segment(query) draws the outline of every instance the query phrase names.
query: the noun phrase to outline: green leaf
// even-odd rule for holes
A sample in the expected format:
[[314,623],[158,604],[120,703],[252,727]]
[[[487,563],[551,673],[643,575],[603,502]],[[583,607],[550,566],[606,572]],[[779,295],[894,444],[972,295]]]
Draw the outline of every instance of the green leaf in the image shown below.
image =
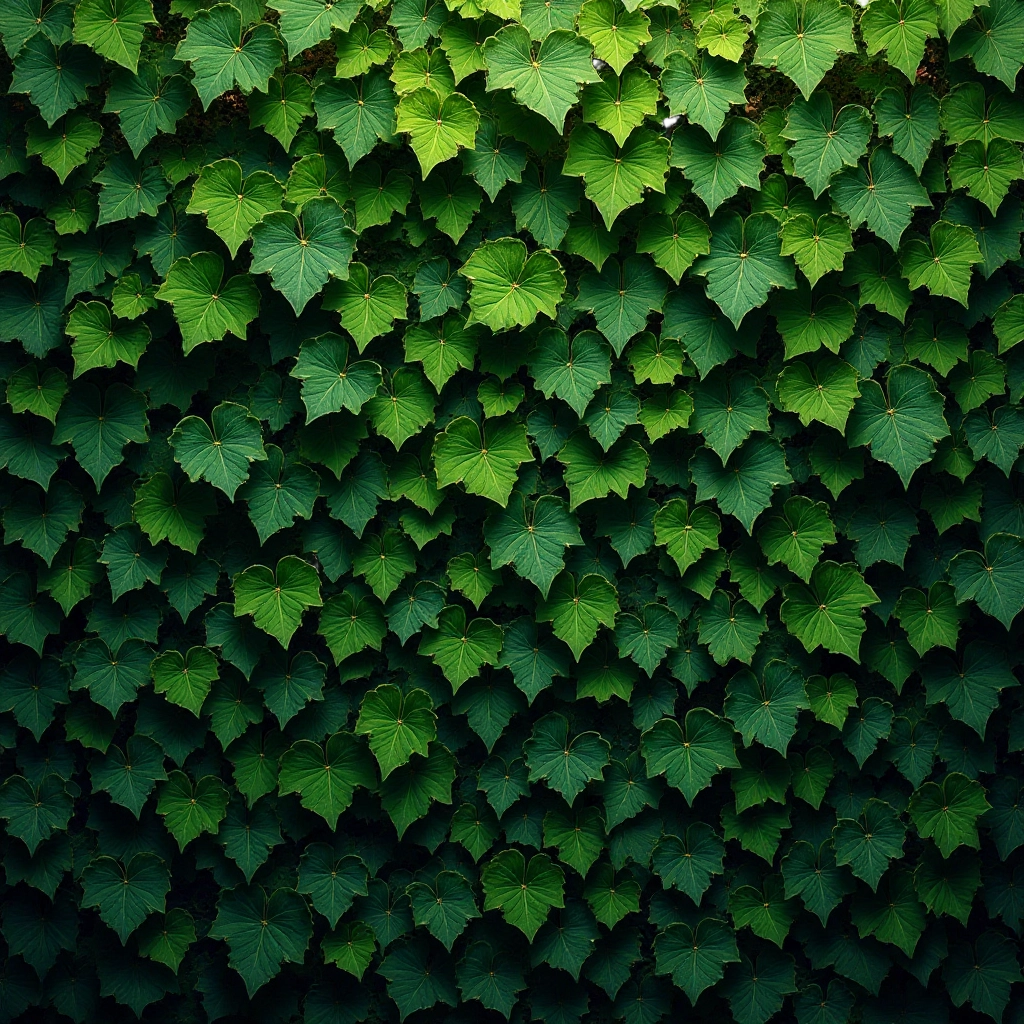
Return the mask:
[[836,543],[836,534],[825,502],[814,502],[805,496],[797,495],[786,500],[780,512],[764,522],[758,531],[757,540],[771,565],[781,562],[804,581],[808,582],[825,546]]
[[786,585],[780,614],[783,622],[809,653],[821,646],[831,652],[845,654],[859,664],[860,641],[866,628],[862,609],[879,601],[875,592],[864,580],[853,563],[839,564],[833,561],[817,562],[807,584],[795,583]]
[[483,52],[487,70],[487,90],[511,89],[518,103],[542,115],[561,133],[567,110],[577,102],[580,85],[599,82],[600,77],[591,63],[591,47],[585,40],[571,31],[559,28],[546,35],[539,47],[534,48],[527,30],[518,25],[508,25],[484,42]]
[[449,605],[440,612],[437,628],[425,628],[418,650],[420,654],[433,657],[455,692],[469,679],[476,677],[485,664],[495,665],[502,642],[501,628],[490,619],[477,617],[468,622],[461,606]]
[[[854,250],[849,222],[836,214],[825,214],[815,219],[806,214],[797,214],[788,218],[782,227],[781,238],[781,255],[792,256],[812,286],[828,272],[842,269],[846,255]],[[862,300],[865,291],[862,286]]]
[[717,139],[730,106],[734,104],[746,105],[746,78],[743,66],[701,51],[693,58],[680,51],[669,53],[661,78],[662,89],[672,115],[685,115],[689,121],[701,126],[713,139]]
[[593,642],[601,625],[613,627],[618,607],[617,592],[604,577],[596,574],[587,574],[578,579],[570,572],[564,571],[554,578],[547,596],[537,608],[538,621],[551,621],[556,636],[567,644],[578,661],[584,650]]
[[894,611],[911,644],[920,655],[934,647],[940,646],[955,650],[961,621],[963,615],[958,606],[952,587],[943,581],[935,581],[926,593],[915,589],[905,589],[896,604]]
[[709,254],[710,230],[706,224],[692,213],[682,212],[675,216],[657,215],[646,218],[640,223],[637,239],[637,251],[651,253],[656,264],[678,284],[684,274],[698,256]]
[[963,942],[954,945],[944,966],[943,978],[955,1007],[961,1007],[968,1001],[974,1010],[987,1015],[996,1021],[1001,1020],[1010,998],[1011,986],[1022,978],[1018,963],[1016,947],[1012,940],[993,930],[988,930],[981,933],[973,943]]
[[199,10],[190,21],[185,38],[179,43],[175,52],[176,59],[190,62],[194,74],[193,82],[205,110],[209,108],[213,100],[236,85],[245,94],[257,89],[265,92],[270,78],[283,59],[284,48],[274,27],[263,22],[250,29],[245,29],[243,16],[231,4],[217,4],[208,10]]
[[581,331],[570,340],[565,332],[555,327],[542,331],[531,353],[530,370],[536,386],[549,398],[555,396],[567,402],[578,415],[582,416],[600,385],[611,382],[610,368],[611,358],[607,343],[595,331]]
[[387,74],[382,70],[371,70],[358,81],[329,78],[320,81],[314,92],[314,106],[316,111],[318,130],[333,130],[334,139],[343,150],[350,167],[370,152],[379,140],[390,141],[395,130],[395,96]]
[[855,167],[866,151],[872,130],[871,120],[867,110],[857,104],[849,104],[834,113],[832,101],[827,92],[820,92],[807,99],[797,98],[787,112],[787,123],[782,135],[794,144],[788,149],[797,173],[811,189],[815,199],[824,191],[833,175],[845,166]]
[[716,217],[712,223],[710,255],[699,257],[693,268],[693,272],[708,279],[708,293],[737,328],[749,310],[764,304],[772,287],[791,288],[796,287],[792,263],[781,255],[777,224],[769,214],[755,214],[744,219],[739,213],[725,212]]
[[270,79],[266,91],[255,91],[248,102],[252,125],[260,125],[286,148],[290,146],[304,119],[313,115],[312,90],[302,75],[290,74],[284,77],[276,75]]
[[427,814],[433,801],[451,804],[451,789],[455,773],[455,762],[449,751],[439,743],[432,743],[426,759],[415,753],[409,763],[396,769],[380,786],[381,805],[388,814],[400,839],[409,826]]
[[[635,129],[620,147],[610,135],[583,123],[570,134],[568,151],[562,174],[583,176],[587,196],[594,202],[603,218],[606,228],[610,230],[621,212],[640,202],[646,188],[664,193],[668,162],[669,145],[667,140],[646,129]],[[605,0],[590,0],[597,3]]]
[[303,807],[323,818],[331,830],[336,829],[339,817],[350,806],[356,786],[373,790],[377,786],[376,773],[364,742],[350,733],[339,732],[329,737],[324,745],[305,739],[299,740],[281,755],[280,772],[277,783],[280,794],[298,793]]
[[309,199],[303,206],[298,217],[283,211],[266,213],[252,228],[253,245],[251,271],[269,273],[275,288],[285,296],[298,316],[331,278],[348,279],[351,257],[355,247],[355,232],[346,224],[343,212],[332,197]]
[[371,340],[389,331],[395,319],[405,319],[407,314],[407,293],[405,287],[392,275],[371,276],[369,269],[362,263],[350,263],[346,277],[331,281],[325,290],[323,308],[340,311],[343,326],[354,339],[360,354]]
[[673,983],[685,992],[691,1003],[695,1004],[701,993],[721,980],[726,964],[740,961],[733,930],[723,921],[713,918],[701,918],[695,926],[679,922],[673,923],[655,936],[654,951],[657,973],[671,976]]
[[103,109],[105,113],[117,113],[120,127],[136,159],[158,133],[173,133],[177,122],[186,114],[193,95],[187,81],[182,75],[171,75],[163,79],[155,67],[144,64],[135,74],[122,70],[114,71]]
[[223,259],[214,253],[200,252],[191,257],[184,256],[173,263],[157,293],[157,297],[172,303],[176,320],[182,333],[183,349],[186,355],[196,346],[205,342],[221,340],[230,332],[244,341],[247,326],[257,315],[259,308],[259,294],[251,277],[244,274],[235,275],[225,282]]
[[202,478],[222,491],[233,501],[236,491],[248,479],[250,462],[266,459],[259,422],[245,407],[229,402],[223,402],[213,409],[211,416],[212,427],[198,416],[189,416],[180,421],[171,434],[168,443],[174,451],[174,458],[194,483]]
[[485,897],[484,910],[500,910],[506,921],[523,932],[531,942],[547,918],[551,908],[564,908],[564,871],[545,854],[535,854],[528,861],[518,849],[508,849],[491,858],[482,868],[481,876]]
[[829,187],[829,195],[835,206],[850,219],[851,227],[855,230],[864,224],[894,249],[899,246],[900,239],[913,216],[914,208],[931,205],[928,194],[909,165],[886,146],[879,146],[855,168],[842,170],[833,178]]
[[860,26],[869,54],[876,54],[885,49],[889,64],[898,68],[913,83],[916,77],[916,71],[923,57],[927,39],[938,35],[936,4],[931,0],[873,0],[861,17]]
[[408,762],[412,754],[427,755],[429,744],[437,738],[436,716],[431,698],[424,690],[414,689],[404,694],[397,687],[388,683],[369,691],[363,699],[355,732],[370,737],[370,748],[380,768],[381,778],[387,778],[395,768]]
[[727,200],[737,194],[742,186],[758,189],[764,158],[764,149],[759,130],[754,123],[744,118],[728,118],[718,136],[713,140],[702,128],[694,127],[678,131],[673,135],[671,161],[672,166],[680,168],[691,181],[694,190],[712,214]]
[[306,902],[295,890],[281,888],[270,894],[262,886],[250,884],[223,891],[217,903],[217,915],[210,933],[213,938],[228,942],[230,965],[241,975],[250,998],[265,984],[278,974],[284,962],[302,963],[312,932],[312,923]]
[[586,432],[577,429],[567,440],[556,456],[565,467],[564,476],[570,495],[570,511],[589,500],[605,497],[610,491],[625,498],[630,486],[642,487],[645,481],[649,457],[641,445],[634,440],[622,438],[615,442],[606,450]]
[[81,114],[76,113],[58,120],[49,128],[40,117],[29,122],[26,143],[26,154],[39,155],[43,163],[55,172],[62,185],[74,169],[86,162],[88,154],[99,145],[102,138],[102,129],[98,124]]
[[124,446],[130,442],[144,443],[149,439],[145,397],[120,383],[113,383],[102,393],[92,384],[78,384],[64,401],[57,416],[53,438],[55,444],[70,442],[75,451],[78,463],[92,478],[99,488],[112,469],[121,463]]
[[963,225],[955,225],[940,220],[931,226],[929,243],[919,238],[907,239],[900,251],[901,268],[912,288],[926,287],[931,294],[947,296],[966,306],[973,264],[983,261],[972,229]]
[[745,442],[724,461],[708,447],[699,448],[690,461],[690,472],[697,489],[697,501],[715,499],[723,513],[733,515],[742,523],[748,533],[752,533],[753,523],[770,503],[774,487],[792,482],[783,450],[777,442],[767,437],[754,437]]
[[971,19],[958,30],[950,41],[949,55],[951,60],[959,60],[970,55],[977,70],[1001,80],[1009,90],[1014,88],[1017,75],[1024,61],[1020,59],[1020,43],[1024,38],[1024,18],[1016,6],[1003,0],[992,0],[988,6],[978,8]]
[[327,919],[332,928],[336,927],[341,916],[349,910],[355,896],[367,896],[368,870],[358,856],[340,856],[326,843],[312,843],[305,848],[299,863],[298,892],[310,895],[314,908]]
[[641,751],[650,777],[665,774],[668,783],[682,793],[689,805],[699,792],[708,787],[716,774],[724,768],[738,768],[733,739],[733,731],[725,721],[704,708],[694,708],[687,712],[683,727],[675,719],[663,718],[641,736]]
[[482,428],[468,417],[462,416],[451,421],[445,430],[434,437],[433,456],[439,488],[461,481],[470,493],[480,494],[505,507],[515,482],[519,465],[533,458],[526,440],[526,432],[523,424],[501,418],[491,421]]
[[438,872],[433,882],[421,881],[412,883],[407,889],[415,922],[423,926],[450,951],[455,941],[472,919],[480,917],[480,912],[477,908],[472,888],[465,876],[455,871]]
[[617,74],[621,74],[639,48],[651,39],[648,29],[649,20],[643,12],[634,10],[618,10],[613,0],[588,0],[582,5],[578,18],[578,28],[580,33],[593,44],[595,56],[610,65]]
[[156,24],[150,0],[82,0],[75,9],[74,40],[89,46],[102,56],[135,72],[137,67],[146,24]]
[[180,851],[203,832],[216,833],[226,813],[229,795],[218,776],[207,775],[194,782],[183,771],[172,771],[160,786],[156,810],[164,819],[164,824],[177,842]]
[[902,857],[905,838],[905,829],[896,812],[889,804],[879,799],[871,798],[863,806],[861,813],[856,819],[840,817],[832,834],[838,866],[849,865],[854,875],[863,880],[875,891],[890,861]]
[[824,927],[837,904],[854,889],[849,874],[836,864],[836,857],[831,842],[826,841],[817,848],[809,842],[801,840],[794,843],[788,854],[782,859],[781,868],[787,898],[799,896],[805,907],[818,917]]
[[83,504],[81,495],[65,481],[59,479],[42,494],[34,487],[18,488],[3,513],[4,537],[5,545],[19,540],[24,547],[40,556],[49,568],[70,531],[78,529],[81,523]]
[[908,810],[910,817],[922,838],[933,838],[944,858],[948,858],[958,847],[965,845],[974,849],[980,849],[980,841],[977,830],[977,819],[991,808],[981,784],[955,771],[946,775],[941,783],[927,782],[912,795]]
[[9,91],[15,93],[27,93],[39,110],[47,125],[51,126],[68,111],[86,99],[88,88],[98,84],[101,61],[86,47],[71,45],[67,34],[60,33],[58,39],[51,40],[41,33],[31,37],[17,55]]
[[1019,538],[1003,533],[995,533],[987,540],[984,553],[969,550],[961,552],[949,564],[949,574],[955,590],[957,604],[973,599],[982,611],[996,618],[1009,630],[1017,614],[1024,608],[1024,582],[1019,573],[1024,561],[1024,543]]
[[717,550],[721,524],[719,516],[706,505],[696,505],[690,510],[685,499],[673,498],[662,506],[655,514],[653,524],[656,544],[664,546],[682,574],[695,565],[706,550]]
[[943,399],[936,390],[932,376],[923,370],[906,364],[892,366],[887,376],[885,389],[872,379],[860,382],[861,395],[857,400],[848,422],[847,440],[852,445],[870,445],[873,458],[887,463],[895,469],[906,488],[917,469],[930,459],[936,442],[947,435],[949,430],[943,415]]
[[65,332],[74,339],[71,347],[75,364],[74,377],[79,376],[91,369],[101,367],[113,367],[119,362],[123,362],[135,369],[151,339],[149,328],[142,324],[122,321],[117,323],[107,304],[98,301],[78,302],[69,316]]
[[24,843],[30,855],[34,854],[41,843],[50,837],[53,831],[65,831],[72,812],[73,800],[66,790],[64,780],[55,774],[46,774],[37,785],[32,785],[22,776],[12,774],[7,777],[0,789],[0,817],[6,821],[8,832]]
[[291,638],[300,625],[303,614],[310,607],[321,607],[319,577],[314,567],[297,556],[288,555],[278,561],[276,571],[261,565],[254,565],[235,576],[233,583],[236,616],[251,614],[257,627],[275,637],[286,649]]
[[192,647],[183,655],[177,650],[167,650],[158,655],[149,666],[156,693],[166,693],[168,700],[191,711],[197,718],[214,682],[219,678],[217,657],[206,647]]
[[421,88],[404,95],[397,106],[397,131],[409,133],[411,146],[419,161],[422,175],[425,179],[436,165],[456,156],[460,147],[474,148],[480,116],[472,102],[459,92],[441,96],[432,88]]
[[249,517],[256,529],[262,544],[275,533],[291,526],[296,518],[310,519],[319,493],[319,479],[316,473],[302,464],[286,462],[282,450],[269,444],[265,449],[267,460],[251,464],[247,482],[239,489],[238,496],[248,504]]
[[45,266],[52,266],[56,243],[56,235],[50,223],[42,218],[32,218],[23,224],[16,214],[8,212],[0,214],[0,270],[13,271],[23,275],[33,282],[37,281],[41,269]]
[[891,137],[894,152],[912,166],[916,173],[920,174],[935,142],[939,137],[939,101],[928,86],[918,86],[910,90],[909,95],[902,89],[888,88],[879,93],[872,107],[879,135]]
[[582,97],[584,119],[612,135],[619,146],[623,145],[633,129],[643,123],[646,116],[655,114],[659,92],[656,83],[647,72],[635,67],[628,67],[619,75],[606,74],[601,76],[601,82],[585,86]]
[[796,729],[797,715],[807,704],[802,677],[789,665],[780,661],[771,661],[765,667],[759,680],[752,671],[742,670],[732,677],[728,685],[723,710],[744,737],[744,742],[749,746],[754,740],[785,755]]
[[108,856],[100,856],[88,862],[81,876],[83,891],[82,907],[98,907],[100,920],[116,931],[123,945],[150,913],[164,913],[165,899],[171,885],[168,869],[161,859],[149,853],[138,853],[125,863]]

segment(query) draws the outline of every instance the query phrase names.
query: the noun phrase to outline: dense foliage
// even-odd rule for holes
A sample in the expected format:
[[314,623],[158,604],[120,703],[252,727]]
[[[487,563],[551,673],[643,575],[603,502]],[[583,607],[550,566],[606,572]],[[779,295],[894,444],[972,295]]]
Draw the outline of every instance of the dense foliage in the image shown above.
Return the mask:
[[1017,938],[1024,924],[1024,714],[1019,685],[1024,574],[1024,290],[1021,285],[1024,4],[1021,0],[775,0],[677,6],[638,0],[247,0],[0,0],[4,147],[0,155],[0,500],[0,725],[2,852],[0,1020],[196,1022],[533,1021],[783,1020],[806,1024],[1024,1020]]

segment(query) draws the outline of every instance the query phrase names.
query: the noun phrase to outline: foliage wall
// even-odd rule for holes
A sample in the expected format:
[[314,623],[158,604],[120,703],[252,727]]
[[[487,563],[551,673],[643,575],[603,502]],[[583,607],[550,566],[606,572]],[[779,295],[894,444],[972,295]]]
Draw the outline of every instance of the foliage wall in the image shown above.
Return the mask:
[[740,6],[614,0],[260,0],[1,0],[3,149],[0,153],[0,496],[1,1020],[196,1022],[653,1022],[686,1019],[813,1024],[1024,1020],[1018,941],[1024,919],[1021,662],[1024,595],[1024,293],[1021,282],[1024,2],[956,0],[741,0]]

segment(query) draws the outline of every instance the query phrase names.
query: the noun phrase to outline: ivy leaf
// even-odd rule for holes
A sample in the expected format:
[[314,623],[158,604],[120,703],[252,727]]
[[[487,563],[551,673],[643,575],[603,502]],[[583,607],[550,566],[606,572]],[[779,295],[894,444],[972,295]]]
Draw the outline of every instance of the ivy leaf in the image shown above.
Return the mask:
[[54,171],[62,185],[74,169],[85,162],[90,151],[98,146],[102,138],[102,130],[99,124],[78,112],[59,120],[49,128],[40,117],[29,122],[26,143],[26,154],[40,156],[44,164]]
[[407,890],[411,903],[414,919],[418,925],[422,925],[450,951],[455,941],[472,919],[480,917],[471,885],[464,875],[454,871],[442,871],[436,875],[432,883],[424,881],[413,882]]
[[944,858],[948,858],[961,844],[980,850],[976,821],[991,808],[981,784],[959,773],[953,772],[946,775],[941,783],[927,782],[913,794],[907,811],[922,838],[933,838]]
[[367,693],[362,702],[356,732],[369,736],[370,748],[378,762],[382,778],[386,778],[392,770],[407,762],[413,753],[427,755],[429,745],[436,737],[436,716],[429,695],[421,689],[413,689],[404,695],[395,685],[384,684]]
[[560,498],[545,494],[530,504],[522,494],[516,494],[505,509],[488,518],[484,526],[484,538],[489,548],[492,568],[513,564],[518,574],[534,583],[546,600],[553,580],[563,568],[565,547],[583,544],[575,517]]
[[1020,58],[1019,43],[1024,37],[1024,18],[1016,6],[1004,0],[993,0],[988,7],[976,9],[973,17],[960,27],[950,41],[949,55],[951,60],[959,60],[970,55],[977,70],[1001,80],[1009,90],[1013,90],[1018,72],[1024,62]]
[[347,274],[343,277],[339,274],[328,284],[324,294],[323,308],[340,311],[343,325],[356,342],[360,354],[373,339],[389,331],[396,319],[405,319],[407,315],[407,293],[404,285],[391,275],[371,276],[370,270],[363,263],[355,262],[349,265]]
[[302,963],[313,930],[308,905],[299,893],[292,889],[278,889],[271,894],[260,885],[249,884],[223,891],[217,903],[217,915],[210,932],[212,938],[226,940],[229,950],[229,963],[241,975],[250,998],[264,985],[278,974],[284,962]]
[[36,786],[31,784],[21,775],[8,775],[0,789],[0,817],[7,821],[7,831],[24,843],[30,855],[34,854],[42,842],[50,837],[54,831],[65,831],[73,809],[73,800],[66,790],[65,781],[55,774],[46,774]]
[[445,430],[434,437],[433,455],[438,487],[462,482],[470,493],[480,494],[503,506],[507,505],[509,496],[515,483],[519,465],[532,459],[523,424],[501,418],[489,421],[482,427],[468,417],[462,416],[451,421]]
[[528,861],[518,849],[507,849],[488,860],[482,868],[481,876],[485,897],[484,910],[500,910],[506,922],[522,931],[531,943],[546,920],[551,908],[564,908],[564,871],[545,854],[534,854]]
[[931,294],[950,297],[966,307],[973,264],[983,262],[973,230],[966,226],[939,221],[931,226],[929,243],[919,238],[907,239],[900,251],[901,270],[912,288],[926,287]]
[[382,70],[371,70],[357,81],[330,77],[318,82],[313,99],[317,117],[317,125],[319,130],[332,130],[334,139],[343,150],[350,167],[354,165],[374,148],[379,140],[390,141],[395,130],[395,96],[387,74]]
[[866,882],[875,891],[891,860],[902,857],[906,830],[895,810],[888,803],[872,797],[865,803],[859,816],[855,819],[840,817],[833,832],[833,840],[838,866],[849,865],[854,875]]
[[543,779],[571,805],[591,780],[600,780],[609,759],[610,744],[595,732],[584,732],[570,738],[568,722],[562,714],[551,713],[539,719],[534,726],[531,736],[522,746],[530,772],[530,781]]
[[1001,1020],[1010,998],[1011,986],[1022,978],[1014,942],[995,930],[986,930],[980,934],[974,942],[959,942],[951,948],[943,970],[943,978],[955,1007],[961,1007],[968,1001],[974,1010],[986,1014],[994,1020]]
[[694,190],[703,201],[710,212],[714,213],[723,202],[737,194],[742,186],[758,189],[764,158],[764,148],[759,130],[754,123],[744,118],[728,118],[718,136],[713,140],[700,126],[679,130],[673,135],[671,161],[672,166],[679,167],[692,182]]
[[251,614],[257,627],[273,636],[286,648],[299,625],[306,608],[322,606],[318,574],[312,566],[297,556],[288,555],[278,561],[276,571],[261,565],[252,566],[234,577],[235,616]]
[[97,907],[102,921],[116,931],[123,945],[150,913],[164,913],[165,899],[171,885],[168,869],[161,859],[151,853],[138,853],[125,863],[109,856],[99,856],[89,862],[82,873],[83,898],[82,907]]
[[845,166],[855,167],[866,151],[872,131],[871,119],[866,109],[856,104],[848,104],[835,113],[831,98],[827,92],[820,92],[807,99],[797,98],[787,111],[787,124],[781,135],[794,143],[788,150],[797,172],[810,188],[816,199],[824,191],[833,175]]
[[873,0],[860,19],[860,27],[870,55],[886,50],[888,64],[897,67],[913,84],[917,69],[924,55],[926,40],[938,36],[937,7],[931,0]]
[[427,814],[433,801],[437,801],[447,804],[451,803],[451,789],[455,773],[455,762],[449,751],[438,743],[432,743],[427,758],[413,754],[409,764],[397,768],[380,786],[381,805],[388,814],[400,839],[410,825]]
[[641,736],[641,751],[650,777],[665,774],[668,783],[682,793],[689,805],[700,791],[708,787],[716,774],[724,768],[736,768],[740,766],[735,754],[732,730],[724,720],[704,708],[694,708],[687,712],[683,726],[673,719],[663,718]]
[[786,500],[779,513],[767,519],[758,530],[757,539],[771,566],[781,562],[804,581],[808,582],[825,546],[836,543],[836,536],[827,505],[802,495],[796,495]]
[[356,0],[275,0],[267,5],[280,13],[280,26],[291,57],[295,58],[304,50],[330,38],[332,30],[336,29],[342,32],[348,32],[361,6]]
[[173,649],[162,652],[150,663],[150,673],[153,680],[155,693],[167,693],[167,699],[175,704],[188,709],[197,719],[214,682],[219,678],[219,670],[216,656],[206,647],[192,647],[184,655]]
[[879,136],[892,138],[893,152],[911,165],[916,173],[920,174],[935,142],[940,136],[939,111],[939,102],[932,90],[926,86],[915,86],[907,94],[905,90],[890,87],[880,92],[876,98],[872,108]]
[[298,217],[283,211],[267,213],[252,229],[253,243],[251,273],[269,272],[275,288],[285,296],[298,317],[314,296],[318,294],[330,278],[348,279],[350,260],[355,248],[355,233],[346,224],[343,212],[332,197],[310,199],[304,204]]
[[15,58],[13,75],[9,88],[10,93],[28,93],[49,127],[54,125],[58,119],[87,98],[88,88],[98,84],[101,61],[86,47],[72,45],[66,34],[52,41],[42,32],[31,37]]
[[726,964],[740,961],[733,930],[723,921],[713,918],[702,918],[694,926],[679,922],[673,923],[655,936],[654,951],[657,973],[671,976],[673,983],[686,993],[692,1004],[695,1004],[701,993],[722,979]]
[[646,187],[664,193],[668,162],[669,145],[667,139],[643,128],[634,129],[621,148],[610,135],[586,124],[576,126],[570,136],[568,153],[563,168],[563,174],[583,176],[587,196],[594,202],[603,218],[606,227],[609,231],[621,212],[641,201]]
[[56,247],[56,236],[50,223],[42,218],[32,218],[23,224],[16,214],[7,212],[0,215],[0,270],[13,271],[23,275],[35,284],[42,268],[53,264],[53,258]]
[[885,389],[872,379],[860,383],[861,395],[857,400],[848,422],[847,440],[852,445],[870,445],[873,458],[889,463],[895,469],[906,488],[916,470],[930,458],[936,442],[946,436],[949,430],[943,415],[943,400],[936,390],[932,377],[924,370],[905,364],[892,367],[887,377]]
[[854,564],[825,561],[816,565],[807,584],[799,583],[788,584],[784,589],[784,598],[780,614],[784,623],[810,653],[820,646],[835,653],[843,653],[859,663],[860,641],[866,629],[862,609],[879,601],[873,589],[866,583]]
[[304,807],[323,818],[332,830],[336,829],[340,815],[351,804],[355,787],[360,786],[373,790],[377,783],[375,771],[364,741],[349,733],[340,732],[330,736],[323,745],[307,739],[298,740],[281,755],[278,789],[281,794],[298,793]]
[[238,274],[224,281],[224,264],[220,256],[207,252],[200,252],[191,257],[182,257],[172,264],[163,283],[157,292],[157,297],[172,303],[175,317],[182,334],[182,347],[186,355],[201,343],[220,340],[230,333],[243,340],[247,333],[247,325],[256,318],[259,310],[259,293],[253,280],[248,274]]
[[82,0],[75,9],[74,40],[89,46],[102,56],[136,72],[146,24],[156,24],[150,0]]
[[790,290],[795,287],[794,269],[790,260],[781,255],[777,224],[769,214],[754,214],[744,219],[739,213],[723,212],[713,220],[710,254],[697,259],[692,272],[708,279],[708,293],[737,328],[750,310],[763,304],[773,286]]
[[955,589],[957,604],[973,599],[982,611],[996,618],[1008,629],[1024,606],[1024,589],[1019,572],[1024,563],[1024,543],[1019,538],[1003,533],[996,533],[989,537],[985,545],[984,554],[976,551],[964,551],[953,558],[949,565],[949,575]]
[[653,524],[656,544],[666,547],[667,553],[675,562],[681,575],[697,563],[705,551],[718,549],[721,521],[717,514],[706,505],[695,505],[691,512],[685,499],[673,498],[663,505],[655,514]]
[[537,607],[538,621],[551,621],[556,636],[568,645],[578,662],[584,650],[594,641],[601,624],[612,629],[619,606],[617,592],[607,579],[597,574],[584,574],[579,580],[569,571],[564,571],[555,578],[547,595]]
[[577,102],[580,85],[601,81],[591,62],[591,46],[583,39],[570,30],[557,29],[547,34],[538,48],[533,47],[528,30],[518,25],[508,25],[486,40],[482,49],[487,69],[487,90],[511,89],[518,103],[542,115],[561,133],[567,110]]
[[690,460],[690,472],[697,489],[697,501],[715,499],[722,512],[737,517],[748,532],[752,533],[753,523],[769,504],[775,487],[793,482],[783,450],[775,440],[765,437],[754,437],[745,442],[724,461],[708,447],[701,447]]
[[630,10],[617,10],[614,0],[587,0],[580,9],[578,24],[579,32],[593,44],[595,56],[610,65],[617,74],[621,74],[639,48],[650,40],[649,19],[642,11]]
[[751,670],[742,670],[732,677],[728,685],[723,709],[729,719],[734,722],[748,746],[755,740],[785,756],[789,744],[796,730],[797,714],[808,705],[802,678],[793,667],[782,661],[770,661],[763,669],[760,680]]
[[685,115],[688,120],[701,126],[713,140],[717,138],[730,105],[746,105],[746,76],[742,66],[699,50],[693,59],[681,51],[669,53],[661,78],[661,85],[672,115]]
[[148,439],[147,403],[144,396],[120,383],[113,383],[102,393],[94,385],[80,384],[70,392],[58,412],[53,437],[54,444],[70,442],[75,451],[78,463],[91,476],[98,489],[113,468],[121,463],[125,445],[130,442],[145,443]]
[[456,693],[467,680],[478,676],[484,664],[496,664],[502,643],[502,629],[488,618],[475,618],[468,622],[462,606],[450,605],[440,611],[437,628],[425,628],[418,650],[421,655],[433,657]]
[[896,249],[904,231],[909,224],[915,208],[931,205],[928,194],[909,165],[886,146],[879,146],[855,168],[842,170],[833,178],[829,187],[829,195],[835,205],[848,217],[854,230],[866,223],[868,228]]
[[480,116],[472,102],[460,93],[454,92],[442,97],[433,88],[421,88],[403,96],[397,105],[397,131],[409,133],[411,146],[419,161],[422,175],[425,180],[436,165],[456,156],[460,146],[471,150],[475,145],[476,133],[480,123]]
[[[895,607],[894,611],[910,642],[919,655],[936,646],[940,646],[955,650],[962,616],[952,586],[942,581],[935,581],[926,593],[920,590],[909,588],[903,591]],[[951,564],[950,569],[951,578],[957,579]],[[957,572],[964,562],[957,566]],[[968,553],[963,552],[961,558]]]
[[174,458],[195,484],[202,477],[233,500],[238,487],[248,478],[250,462],[266,459],[259,422],[245,407],[229,402],[223,402],[214,408],[211,417],[212,426],[198,416],[189,416],[180,421],[171,434],[168,442],[174,453]]
[[216,833],[226,813],[229,795],[218,776],[207,775],[194,782],[183,771],[172,771],[160,786],[156,810],[164,819],[164,823],[182,851],[194,839],[204,832]]
[[680,283],[683,275],[697,257],[709,253],[710,228],[691,212],[683,212],[674,216],[658,215],[646,218],[640,223],[637,240],[637,251],[651,253],[656,264],[670,276],[676,284]]
[[190,62],[194,73],[193,83],[205,110],[209,109],[213,100],[236,85],[245,94],[257,89],[266,92],[269,79],[284,58],[284,48],[274,27],[263,21],[251,29],[246,29],[240,12],[229,4],[218,4],[207,10],[198,10],[190,21],[185,38],[179,43],[175,52],[177,59]]
[[583,89],[582,100],[584,119],[612,135],[618,145],[622,146],[634,128],[643,124],[645,117],[655,113],[659,94],[657,84],[647,72],[635,67],[627,67],[620,75],[604,74],[600,83],[588,85]]
[[757,48],[754,61],[760,65],[778,68],[798,86],[805,100],[809,100],[817,85],[834,64],[839,53],[855,52],[852,30],[852,13],[849,7],[837,0],[782,0],[766,7],[757,21]]
[[578,415],[582,416],[600,386],[611,382],[611,356],[608,345],[596,331],[581,331],[570,340],[564,331],[552,327],[541,333],[531,354],[530,369],[536,385],[547,398],[555,396],[567,402]]

